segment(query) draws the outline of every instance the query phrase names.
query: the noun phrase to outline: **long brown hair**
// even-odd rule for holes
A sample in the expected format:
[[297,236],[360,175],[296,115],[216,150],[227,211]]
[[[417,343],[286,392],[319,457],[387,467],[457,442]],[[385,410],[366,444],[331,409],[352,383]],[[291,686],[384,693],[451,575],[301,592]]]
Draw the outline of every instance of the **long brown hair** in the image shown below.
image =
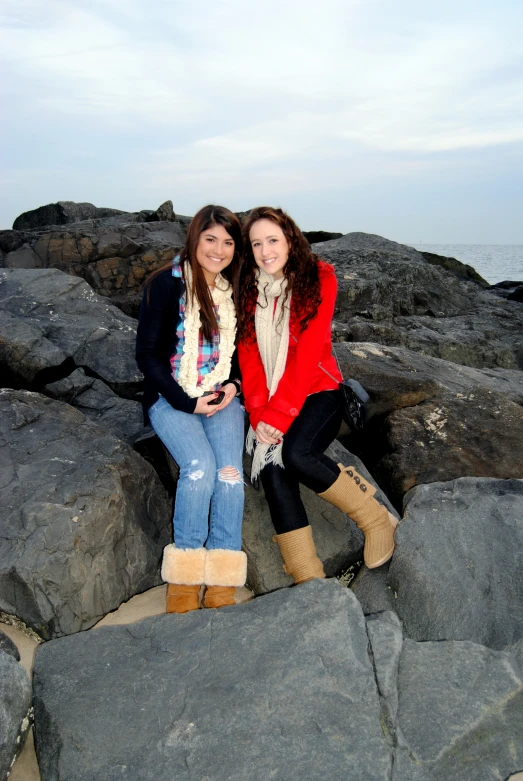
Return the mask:
[[[187,290],[187,294],[191,296],[193,303],[196,298],[200,310],[201,330],[204,336],[208,341],[212,340],[213,334],[219,331],[213,300],[201,266],[197,261],[196,252],[200,236],[204,232],[217,225],[222,226],[234,241],[234,253],[232,262],[220,273],[232,284],[234,302],[238,308],[238,299],[240,271],[243,248],[243,236],[240,222],[236,215],[225,207],[213,205],[207,205],[199,210],[194,216],[189,225],[185,239],[185,243],[179,255],[184,281],[188,288],[185,276],[185,263],[189,263],[192,273],[193,285],[191,290]],[[172,265],[172,261],[153,272],[144,284],[146,289],[154,278]]]
[[316,314],[321,301],[318,265],[319,257],[313,253],[308,242],[292,218],[279,208],[264,207],[252,209],[243,227],[244,241],[244,261],[241,274],[240,289],[242,304],[239,315],[238,335],[241,340],[248,341],[255,339],[254,318],[258,295],[256,273],[257,267],[249,237],[250,230],[254,223],[262,219],[268,219],[280,227],[284,234],[289,246],[288,260],[283,269],[283,273],[288,282],[285,301],[292,292],[292,314],[299,319],[301,332],[306,329],[308,323]]

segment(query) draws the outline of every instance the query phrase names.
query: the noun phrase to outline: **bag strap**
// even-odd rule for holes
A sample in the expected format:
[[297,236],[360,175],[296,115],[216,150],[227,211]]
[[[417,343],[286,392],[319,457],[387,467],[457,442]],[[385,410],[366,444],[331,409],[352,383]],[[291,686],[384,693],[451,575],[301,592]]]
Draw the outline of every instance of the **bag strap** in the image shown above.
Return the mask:
[[[334,356],[337,366],[339,372],[341,376],[343,382],[343,374],[336,354],[333,348],[332,351],[332,355]],[[318,365],[334,382],[338,382],[339,384],[339,380],[335,379],[322,365],[319,361]]]

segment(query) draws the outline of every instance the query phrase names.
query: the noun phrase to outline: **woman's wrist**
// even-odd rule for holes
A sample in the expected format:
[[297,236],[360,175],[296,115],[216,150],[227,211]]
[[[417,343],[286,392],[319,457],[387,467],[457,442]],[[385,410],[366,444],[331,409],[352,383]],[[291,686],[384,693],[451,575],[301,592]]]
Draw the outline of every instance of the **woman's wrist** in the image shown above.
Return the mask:
[[236,391],[236,395],[239,395],[241,392],[241,381],[237,379],[233,379],[235,380],[228,380],[224,385],[232,384],[235,387]]

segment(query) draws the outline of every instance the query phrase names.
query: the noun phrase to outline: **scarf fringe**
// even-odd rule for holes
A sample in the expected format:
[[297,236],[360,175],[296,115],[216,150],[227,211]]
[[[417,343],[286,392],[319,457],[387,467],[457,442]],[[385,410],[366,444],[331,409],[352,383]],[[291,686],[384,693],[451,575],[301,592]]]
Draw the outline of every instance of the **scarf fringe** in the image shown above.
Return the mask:
[[246,440],[246,450],[249,455],[252,455],[251,476],[251,482],[255,482],[258,478],[263,468],[269,464],[273,464],[284,469],[282,458],[282,442],[274,445],[268,445],[257,442],[255,436],[254,430],[250,426]]

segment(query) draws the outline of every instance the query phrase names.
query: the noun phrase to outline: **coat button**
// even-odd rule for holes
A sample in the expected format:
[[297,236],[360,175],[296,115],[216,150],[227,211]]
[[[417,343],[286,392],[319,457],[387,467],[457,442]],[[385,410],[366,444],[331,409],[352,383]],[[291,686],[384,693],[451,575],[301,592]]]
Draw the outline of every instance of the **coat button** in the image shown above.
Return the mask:
[[298,416],[299,413],[297,409],[297,408],[291,408],[290,411],[290,415],[294,416]]
[[348,475],[351,477],[353,477],[353,473],[354,474],[352,470],[348,470]]
[[359,477],[357,476],[354,478],[357,485],[358,484],[359,486],[360,482],[361,482]]
[[360,486],[360,490],[363,490],[361,491],[366,492],[367,488],[365,484],[362,483]]

